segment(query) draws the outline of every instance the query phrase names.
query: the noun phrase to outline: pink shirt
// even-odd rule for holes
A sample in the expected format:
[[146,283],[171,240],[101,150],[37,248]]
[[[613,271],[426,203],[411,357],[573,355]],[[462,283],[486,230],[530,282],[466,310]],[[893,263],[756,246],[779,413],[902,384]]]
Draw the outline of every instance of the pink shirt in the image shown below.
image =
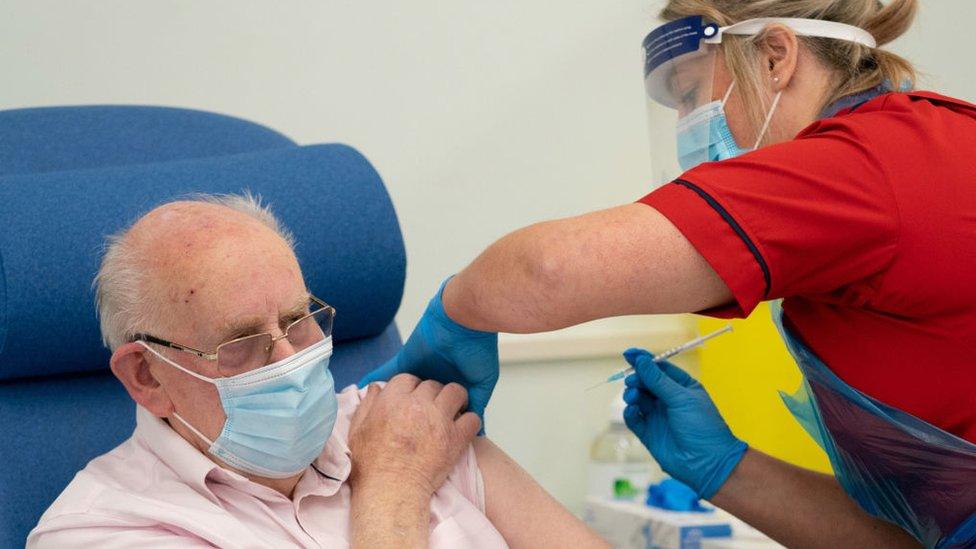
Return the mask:
[[[337,424],[322,454],[299,480],[292,499],[213,463],[161,420],[137,406],[137,425],[132,437],[108,453],[91,461],[73,480],[42,517],[27,539],[27,547],[182,547],[213,546],[243,548],[260,547],[347,547],[350,539],[350,488],[346,482],[351,466],[347,441],[351,419],[364,393],[351,386],[340,393]],[[430,547],[507,547],[503,538],[485,516],[483,486],[473,447],[468,448],[444,484],[431,499]]]

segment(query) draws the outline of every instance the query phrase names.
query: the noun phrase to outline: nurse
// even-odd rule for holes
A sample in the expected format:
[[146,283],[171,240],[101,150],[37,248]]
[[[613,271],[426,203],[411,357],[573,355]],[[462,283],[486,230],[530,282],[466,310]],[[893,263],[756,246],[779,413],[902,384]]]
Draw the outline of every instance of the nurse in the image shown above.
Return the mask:
[[529,226],[500,239],[440,288],[399,355],[362,380],[386,379],[401,371],[468,386],[472,410],[482,414],[498,377],[497,332],[541,332],[616,315],[695,312],[721,317],[745,317],[762,301],[783,299],[776,320],[806,379],[806,394],[787,402],[830,456],[837,478],[811,474],[749,449],[731,434],[702,388],[679,369],[651,364],[648,354],[636,350],[625,355],[638,371],[628,381],[626,421],[670,474],[789,545],[819,542],[832,546],[905,542],[904,530],[926,545],[949,545],[976,533],[976,485],[976,439],[976,283],[976,106],[931,92],[913,91],[914,71],[908,62],[882,47],[908,30],[919,6],[917,0],[670,0],[660,15],[669,23],[649,34],[643,43],[654,147],[653,182],[668,181],[634,204]]

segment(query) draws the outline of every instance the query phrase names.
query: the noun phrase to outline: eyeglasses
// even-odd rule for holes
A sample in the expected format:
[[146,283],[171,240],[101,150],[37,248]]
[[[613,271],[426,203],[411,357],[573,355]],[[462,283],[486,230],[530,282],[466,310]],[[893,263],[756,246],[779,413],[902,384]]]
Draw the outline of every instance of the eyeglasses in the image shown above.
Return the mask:
[[204,359],[216,362],[218,373],[223,377],[231,377],[269,364],[276,343],[282,339],[287,339],[297,353],[323,340],[331,335],[335,309],[317,298],[309,295],[311,311],[287,325],[279,337],[267,332],[236,338],[220,344],[213,352],[208,352],[143,333],[134,334],[131,341],[145,341],[189,353]]

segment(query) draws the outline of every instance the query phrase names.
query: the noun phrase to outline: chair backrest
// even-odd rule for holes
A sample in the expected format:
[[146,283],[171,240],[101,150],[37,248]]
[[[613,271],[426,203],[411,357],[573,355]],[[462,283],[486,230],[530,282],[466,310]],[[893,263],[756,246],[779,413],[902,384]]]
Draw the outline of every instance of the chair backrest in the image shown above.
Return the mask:
[[280,133],[255,123],[219,114],[193,110],[146,106],[88,106],[31,108],[0,111],[0,175],[25,174],[163,162],[193,158],[199,158],[295,146],[293,141]]
[[[193,193],[233,193],[246,189],[261,196],[297,238],[296,251],[309,288],[338,309],[334,332],[336,347],[331,366],[339,388],[394,354],[401,342],[392,320],[402,297],[405,263],[403,243],[395,213],[379,175],[362,155],[345,145],[298,146],[276,132],[252,123],[209,113],[146,107],[77,107],[0,112],[0,167],[0,205],[4,229],[0,234],[0,441],[0,547],[20,545],[41,514],[86,462],[119,444],[133,431],[135,405],[107,369],[109,353],[101,345],[90,284],[97,267],[105,236],[121,229],[158,204]],[[86,152],[81,153],[56,136],[60,145],[44,148],[43,131],[58,133],[59,115]],[[130,130],[110,131],[113,124],[120,128],[142,128],[156,135],[135,147]],[[41,127],[30,129],[28,111],[35,111]],[[162,143],[159,160],[152,157],[151,142]],[[130,146],[133,164],[126,164],[120,150]],[[90,121],[91,132],[85,133],[79,121]],[[92,165],[94,157],[108,166],[99,168]],[[63,148],[62,158],[51,152]]]

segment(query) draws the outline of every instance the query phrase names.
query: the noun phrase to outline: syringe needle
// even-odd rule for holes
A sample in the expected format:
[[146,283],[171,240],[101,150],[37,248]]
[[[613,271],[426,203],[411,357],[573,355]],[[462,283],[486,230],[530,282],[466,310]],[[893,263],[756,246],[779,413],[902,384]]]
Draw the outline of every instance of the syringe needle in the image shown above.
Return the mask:
[[604,381],[602,381],[593,386],[592,386],[584,391],[589,391],[599,387],[613,382],[623,378],[630,373],[633,372],[633,368],[629,368],[628,370],[618,372],[610,376]]
[[[710,339],[731,331],[733,329],[731,323],[720,329],[700,337],[696,338],[685,343],[667,350],[654,357],[654,362],[661,362],[683,352],[700,346]],[[609,376],[606,380],[584,390],[584,392],[592,390],[603,385],[608,384],[623,378],[635,371],[633,367],[628,367]]]

